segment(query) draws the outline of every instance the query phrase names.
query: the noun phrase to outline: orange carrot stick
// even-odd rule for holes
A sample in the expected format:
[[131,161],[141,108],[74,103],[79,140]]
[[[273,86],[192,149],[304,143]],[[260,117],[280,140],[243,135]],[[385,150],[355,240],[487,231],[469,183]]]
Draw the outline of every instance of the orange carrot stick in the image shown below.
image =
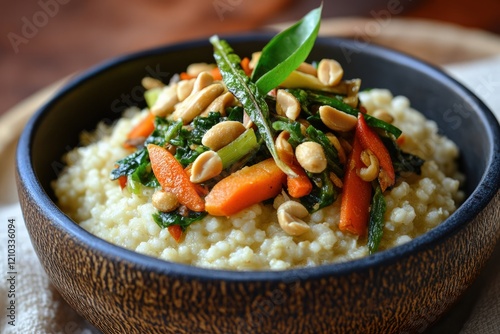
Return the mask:
[[369,216],[369,210],[371,199],[371,184],[363,180],[357,175],[356,170],[365,167],[360,158],[363,149],[359,139],[358,131],[356,130],[352,151],[347,164],[344,179],[342,191],[340,219],[339,228],[341,231],[348,232],[358,235],[364,235],[367,231]]
[[379,161],[381,172],[379,175],[379,181],[382,191],[395,183],[395,172],[389,152],[377,134],[369,127],[361,112],[358,115],[358,120],[356,130],[356,136],[358,136],[363,149],[368,149],[376,156]]
[[172,225],[167,227],[169,232],[176,242],[179,242],[182,236],[182,228],[179,226],[181,225]]
[[247,57],[246,57],[241,60],[240,64],[242,68],[248,77],[249,76],[252,74],[252,69],[250,67],[249,62],[250,64],[250,59]]
[[193,211],[204,211],[205,207],[204,201],[199,195],[194,185],[189,179],[182,166],[169,151],[162,147],[150,143],[147,147],[149,154],[153,172],[163,189],[164,190],[176,194],[180,204],[184,205],[189,209]]
[[127,175],[123,175],[118,178],[118,181],[121,189],[123,190],[127,185],[128,178]]
[[146,138],[153,132],[155,127],[154,123],[155,119],[155,115],[151,112],[143,119],[133,128],[131,130],[127,135],[127,140],[124,144],[124,148],[130,148],[134,146],[128,143],[128,141],[139,138]]
[[[277,150],[278,156],[282,161],[286,164],[295,172],[296,176],[287,175],[287,187],[289,195],[295,198],[299,198],[307,195],[311,192],[313,187],[311,181],[305,172],[296,159],[293,153],[293,149],[290,145],[289,149],[284,148]],[[282,140],[287,142],[290,138],[290,134],[285,131],[280,133],[279,137],[282,136]]]
[[286,176],[276,164],[272,158],[271,158],[250,166],[246,167],[232,174],[218,182],[212,189],[205,199],[206,203],[205,208],[208,213],[215,216],[230,216],[252,205],[277,196],[280,192]]
[[311,181],[305,172],[303,168],[298,165],[298,163],[296,164],[289,165],[292,170],[298,175],[294,176],[287,175],[287,186],[288,192],[290,196],[296,198],[300,198],[307,195],[311,192],[313,187]]
[[222,80],[222,76],[218,67],[213,68],[210,72],[210,73],[212,76],[214,80],[218,81]]
[[190,75],[186,72],[183,72],[179,74],[180,79],[183,80],[187,80],[192,79],[197,77]]

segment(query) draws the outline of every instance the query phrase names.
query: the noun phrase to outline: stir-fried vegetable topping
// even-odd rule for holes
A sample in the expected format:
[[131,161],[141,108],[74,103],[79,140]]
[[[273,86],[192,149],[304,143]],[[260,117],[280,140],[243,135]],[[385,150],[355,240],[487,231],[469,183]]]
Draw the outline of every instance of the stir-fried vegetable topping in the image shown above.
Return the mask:
[[367,113],[358,100],[358,93],[361,83],[360,79],[344,80],[342,66],[333,59],[322,59],[317,67],[305,62],[314,44],[319,28],[321,7],[312,11],[300,21],[271,40],[262,51],[242,60],[225,41],[214,35],[211,39],[216,63],[193,66],[168,85],[151,87],[145,92],[149,113],[128,134],[124,147],[133,151],[128,156],[116,162],[116,167],[111,173],[111,180],[118,180],[121,187],[135,194],[143,194],[145,189],[153,189],[152,204],[159,211],[152,216],[160,227],[167,228],[174,239],[180,242],[189,225],[208,215],[230,216],[252,205],[281,196],[287,201],[278,208],[277,219],[284,232],[296,237],[308,231],[306,215],[332,204],[341,195],[340,231],[366,237],[369,253],[377,251],[383,233],[385,209],[384,191],[391,188],[406,173],[419,173],[424,160],[400,149],[397,139],[402,133],[388,118],[381,119]]

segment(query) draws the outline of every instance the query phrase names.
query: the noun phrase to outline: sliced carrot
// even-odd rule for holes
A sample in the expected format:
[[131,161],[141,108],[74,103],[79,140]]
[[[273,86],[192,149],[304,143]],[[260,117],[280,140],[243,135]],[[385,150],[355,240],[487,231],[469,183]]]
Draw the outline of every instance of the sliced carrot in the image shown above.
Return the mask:
[[214,80],[220,80],[218,81],[222,80],[222,76],[218,67],[213,68],[210,72],[210,73],[212,76]]
[[287,175],[278,167],[272,158],[271,158],[250,166],[246,167],[232,174],[218,182],[212,189],[205,199],[206,203],[205,208],[208,213],[215,216],[230,216],[252,205],[277,196],[280,192]]
[[363,149],[359,139],[358,131],[356,130],[352,151],[347,164],[344,179],[342,192],[339,229],[345,232],[349,232],[359,236],[366,235],[369,217],[369,210],[371,199],[371,184],[361,179],[358,175],[356,171],[363,167],[365,167],[360,158]]
[[140,138],[146,138],[154,131],[155,127],[154,123],[155,119],[155,115],[150,112],[147,116],[140,121],[135,127],[131,129],[127,136],[127,141],[122,145],[126,148],[130,148],[134,146],[129,144],[129,141]]
[[120,187],[123,190],[127,185],[128,177],[125,175],[123,175],[119,177],[118,180]]
[[190,75],[186,72],[183,72],[179,74],[180,79],[183,80],[187,80],[192,79],[197,77]]
[[406,135],[402,134],[397,138],[396,142],[399,146],[403,145],[405,141],[405,136]]
[[179,242],[182,236],[182,227],[181,229],[180,225],[172,225],[167,227],[169,232],[176,242]]
[[287,175],[287,186],[288,192],[290,196],[296,198],[300,198],[307,195],[311,192],[313,187],[311,181],[305,172],[303,168],[298,165],[299,163],[290,165],[290,167],[298,176],[291,176]]
[[162,147],[150,143],[147,147],[149,154],[153,172],[163,189],[164,190],[174,193],[177,197],[180,204],[184,205],[189,209],[193,211],[204,211],[205,205],[203,200],[198,193],[196,188],[187,175],[182,166],[169,151]]
[[248,77],[249,76],[252,74],[252,68],[251,70],[249,63],[250,65],[250,59],[247,57],[246,57],[241,60],[240,64],[242,68]]
[[363,117],[362,113],[358,113],[358,120],[356,128],[356,136],[358,136],[363,149],[368,149],[376,156],[379,161],[381,172],[379,175],[379,181],[382,191],[395,183],[395,173],[392,161],[389,152],[375,131],[370,128]]

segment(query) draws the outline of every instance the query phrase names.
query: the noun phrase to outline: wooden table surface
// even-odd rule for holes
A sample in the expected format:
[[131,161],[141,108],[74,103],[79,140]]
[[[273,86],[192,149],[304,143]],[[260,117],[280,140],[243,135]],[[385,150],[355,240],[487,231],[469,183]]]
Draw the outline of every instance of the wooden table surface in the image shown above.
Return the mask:
[[[171,42],[210,35],[258,29],[268,24],[297,19],[320,1],[292,0],[133,0],[126,1],[112,0],[103,1],[95,0],[80,1],[60,0],[14,1],[0,0],[0,25],[3,37],[0,41],[0,72],[2,76],[0,83],[0,114],[30,95],[53,82],[70,74],[82,70],[111,57]],[[468,27],[481,29],[500,34],[500,0],[477,0],[473,2],[465,0],[369,0],[369,6],[362,0],[326,0],[324,6],[324,17],[341,15],[360,16],[390,23],[390,18],[419,18],[445,21]]]

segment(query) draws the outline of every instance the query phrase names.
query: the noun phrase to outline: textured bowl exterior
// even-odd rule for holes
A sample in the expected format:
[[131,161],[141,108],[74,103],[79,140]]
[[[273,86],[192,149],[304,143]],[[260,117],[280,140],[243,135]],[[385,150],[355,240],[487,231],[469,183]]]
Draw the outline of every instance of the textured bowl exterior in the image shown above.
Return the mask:
[[[469,185],[469,197],[459,210],[439,227],[407,244],[363,259],[340,264],[278,272],[239,272],[203,269],[158,260],[117,247],[89,234],[65,216],[53,203],[43,167],[32,167],[31,155],[36,156],[32,145],[50,135],[50,130],[43,130],[44,124],[51,122],[50,111],[72,91],[85,83],[86,79],[72,85],[39,112],[20,140],[17,163],[17,182],[21,204],[27,228],[36,252],[52,283],[71,306],[104,333],[280,333],[292,332],[313,333],[410,333],[423,331],[452,306],[475,279],[500,237],[500,194],[498,190],[500,170],[498,141],[499,135],[498,124],[494,123],[489,131],[490,148],[483,160],[484,173],[477,176],[479,185]],[[492,122],[492,115],[486,111],[486,116],[470,116],[482,124]],[[96,74],[128,63],[122,59],[118,64],[97,69]],[[486,107],[473,99],[477,114],[482,115]],[[462,163],[467,167],[482,158],[466,157]],[[452,88],[462,93],[463,87]],[[350,41],[346,45],[355,50]]]

